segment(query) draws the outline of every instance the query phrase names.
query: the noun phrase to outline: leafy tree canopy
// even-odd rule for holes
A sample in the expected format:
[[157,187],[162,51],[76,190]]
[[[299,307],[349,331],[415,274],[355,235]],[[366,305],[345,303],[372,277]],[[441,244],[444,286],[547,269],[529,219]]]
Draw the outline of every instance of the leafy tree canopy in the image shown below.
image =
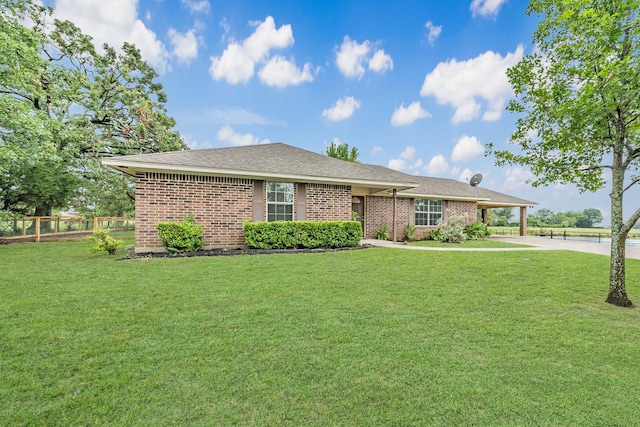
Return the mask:
[[[51,215],[53,208],[65,208],[80,199],[86,208],[95,210],[102,205],[110,215],[132,210],[131,180],[112,177],[113,173],[100,165],[101,157],[187,149],[177,132],[172,129],[176,122],[165,113],[166,96],[156,81],[157,74],[141,57],[138,48],[126,42],[119,51],[107,45],[98,54],[90,37],[85,35],[71,21],[52,20],[52,10],[41,6],[31,0],[0,0],[0,210],[22,214]],[[123,203],[123,194],[127,200],[124,207],[112,207]]]
[[332,142],[326,150],[326,154],[327,156],[343,160],[345,161],[359,163],[358,157],[359,153],[357,148],[353,146],[350,150],[348,143],[338,143]]
[[515,151],[499,150],[494,152],[498,164],[528,165],[535,176],[532,185],[545,185],[551,183],[574,183],[581,191],[595,191],[607,185],[611,186],[612,243],[610,285],[607,301],[617,305],[632,306],[625,291],[625,242],[628,232],[640,217],[640,207],[625,221],[623,217],[623,197],[626,191],[639,182],[640,155],[640,0],[531,0],[527,12],[542,18],[534,35],[535,50],[507,72],[516,96],[507,109],[520,115],[511,141],[519,148]]

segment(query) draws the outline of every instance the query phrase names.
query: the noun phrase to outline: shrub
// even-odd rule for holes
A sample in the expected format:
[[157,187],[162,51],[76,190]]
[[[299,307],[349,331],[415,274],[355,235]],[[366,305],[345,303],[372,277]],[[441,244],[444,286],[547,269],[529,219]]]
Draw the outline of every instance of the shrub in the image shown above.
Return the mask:
[[487,227],[483,222],[478,221],[468,225],[464,228],[464,232],[468,239],[471,240],[483,239],[491,234]]
[[88,239],[93,241],[97,244],[91,248],[91,252],[106,251],[111,255],[115,254],[117,249],[123,246],[123,242],[110,236],[108,230],[101,228],[97,228],[93,231],[93,235],[88,237]]
[[388,240],[389,235],[387,227],[387,226],[385,223],[380,229],[376,230],[376,239],[381,240]]
[[441,241],[442,239],[442,233],[440,229],[435,229],[437,230],[430,230],[427,238],[428,240]]
[[362,237],[362,229],[359,221],[336,221],[322,222],[300,221],[276,221],[274,222],[245,222],[244,227],[245,242],[250,248],[265,249],[326,248],[351,247],[358,246]]
[[189,216],[185,215],[182,222],[162,222],[157,224],[158,234],[162,241],[164,247],[170,252],[176,253],[195,252],[199,250],[204,246],[203,231],[203,226],[194,223],[195,219],[192,213]]
[[465,215],[449,215],[445,221],[440,221],[440,226],[441,236],[440,241],[450,243],[461,243],[465,241],[467,237],[464,231],[466,223],[468,219]]
[[415,225],[408,223],[405,228],[405,232],[406,238],[407,241],[411,241],[414,240],[416,229]]

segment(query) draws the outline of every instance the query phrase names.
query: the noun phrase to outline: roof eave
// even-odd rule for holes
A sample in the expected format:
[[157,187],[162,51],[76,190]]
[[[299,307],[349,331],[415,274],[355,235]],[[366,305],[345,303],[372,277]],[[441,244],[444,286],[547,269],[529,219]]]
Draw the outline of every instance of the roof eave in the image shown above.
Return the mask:
[[136,176],[136,172],[161,172],[184,173],[193,173],[203,175],[209,175],[253,179],[277,179],[289,181],[328,184],[349,185],[354,185],[367,187],[371,188],[405,190],[417,187],[418,183],[394,181],[365,180],[333,177],[315,176],[269,172],[226,169],[168,164],[148,163],[133,162],[120,159],[103,159],[102,163],[107,166],[132,176]]

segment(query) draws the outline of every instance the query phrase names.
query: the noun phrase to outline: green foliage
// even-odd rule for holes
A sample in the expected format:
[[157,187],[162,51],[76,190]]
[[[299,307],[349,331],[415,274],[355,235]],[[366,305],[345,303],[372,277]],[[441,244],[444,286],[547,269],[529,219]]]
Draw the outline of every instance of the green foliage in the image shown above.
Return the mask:
[[203,248],[204,244],[203,233],[203,226],[199,224],[194,224],[195,219],[192,213],[188,216],[185,215],[182,222],[162,222],[157,224],[158,234],[162,241],[163,245],[169,252],[176,253],[195,252]]
[[586,209],[581,212],[568,211],[555,213],[548,209],[544,208],[537,211],[536,213],[528,215],[527,220],[528,227],[540,227],[583,228],[592,228],[594,225],[602,222],[603,218],[601,210],[592,208]]
[[300,221],[275,221],[273,222],[245,222],[244,227],[245,242],[250,248],[265,249],[324,248],[357,247],[362,239],[362,229],[359,221],[332,221],[322,222]]
[[333,141],[329,146],[326,151],[327,156],[350,162],[359,163],[358,156],[359,155],[358,150],[355,146],[350,150],[347,143],[343,143],[337,144]]
[[407,241],[411,241],[414,240],[416,229],[415,225],[408,223],[405,228],[405,233],[406,239]]
[[[608,302],[623,306],[631,306],[625,290],[625,239],[630,229],[640,218],[640,207],[625,221],[623,214],[623,201],[625,192],[640,182],[637,175],[640,165],[640,82],[638,75],[640,61],[640,0],[581,1],[577,0],[531,0],[526,13],[538,16],[539,22],[531,44],[537,48],[506,72],[517,98],[509,102],[508,110],[518,114],[516,129],[510,141],[519,147],[512,152],[507,150],[494,151],[497,165],[525,165],[535,176],[532,185],[540,185],[573,183],[582,191],[596,191],[610,183],[612,243]],[[487,144],[488,151],[492,153],[493,145]]]
[[136,47],[126,42],[119,51],[105,45],[101,54],[97,52],[90,37],[83,34],[78,27],[68,21],[52,20],[52,10],[29,0],[0,0],[0,165],[0,210],[29,215],[50,215],[55,208],[66,208],[77,199],[81,208],[104,214],[126,213],[131,210],[130,180],[110,178],[99,160],[103,157],[185,149],[185,145],[173,129],[175,122],[165,113],[166,96],[156,81],[158,75],[141,57]]
[[478,221],[471,224],[469,224],[464,227],[464,233],[468,240],[474,240],[483,239],[491,235],[491,233],[483,222]]
[[101,228],[97,228],[93,231],[93,235],[87,238],[97,244],[91,248],[91,252],[106,251],[111,255],[115,254],[117,249],[123,246],[122,240],[115,238],[109,235],[109,231],[105,229]]
[[386,224],[385,223],[382,227],[375,231],[376,237],[376,239],[381,240],[388,240],[389,236],[389,234],[388,229]]
[[428,234],[427,240],[440,241],[442,240],[442,232],[440,229],[436,229],[434,230],[430,230]]
[[514,217],[513,208],[500,208],[496,209],[490,209],[489,211],[493,213],[493,217],[490,224],[497,226],[505,226],[510,225]]
[[465,231],[465,227],[468,221],[467,216],[461,215],[450,215],[443,221],[439,221],[439,241],[449,243],[463,243],[467,238]]

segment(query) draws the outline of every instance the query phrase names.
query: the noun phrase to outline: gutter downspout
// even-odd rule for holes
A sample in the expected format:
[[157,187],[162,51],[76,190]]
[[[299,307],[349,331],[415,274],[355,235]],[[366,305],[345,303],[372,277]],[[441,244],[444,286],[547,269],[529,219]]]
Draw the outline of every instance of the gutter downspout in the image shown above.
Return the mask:
[[396,201],[397,191],[394,187],[393,192],[393,204],[392,225],[392,239],[393,243],[396,243],[397,239],[396,232]]

